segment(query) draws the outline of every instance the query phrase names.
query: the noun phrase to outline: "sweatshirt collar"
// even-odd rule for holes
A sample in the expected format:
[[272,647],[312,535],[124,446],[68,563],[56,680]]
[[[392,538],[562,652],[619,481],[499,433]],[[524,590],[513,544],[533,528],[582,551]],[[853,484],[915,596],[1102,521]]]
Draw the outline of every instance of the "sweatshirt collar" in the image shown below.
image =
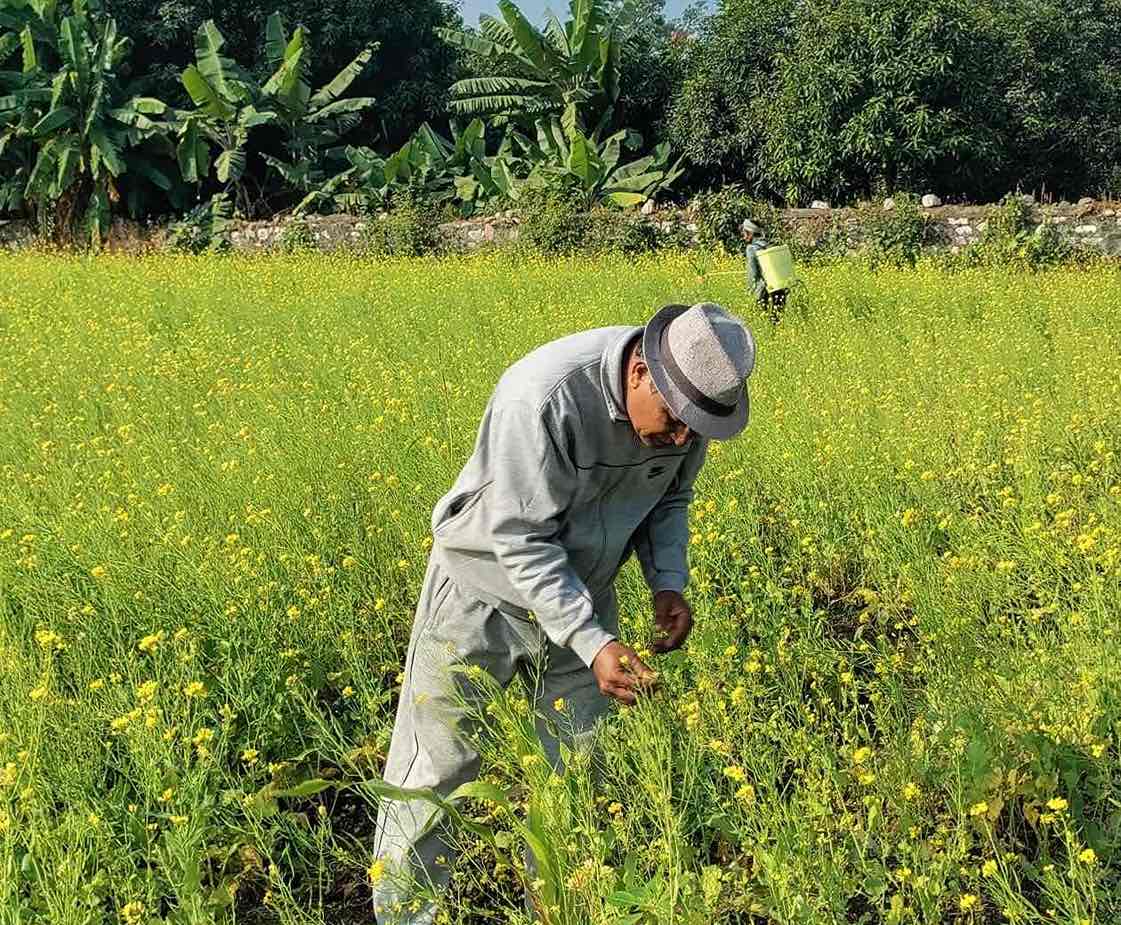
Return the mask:
[[626,411],[626,403],[622,385],[623,365],[627,359],[627,349],[633,340],[643,332],[643,327],[631,327],[607,347],[602,355],[600,367],[601,384],[608,410],[615,421],[629,421]]

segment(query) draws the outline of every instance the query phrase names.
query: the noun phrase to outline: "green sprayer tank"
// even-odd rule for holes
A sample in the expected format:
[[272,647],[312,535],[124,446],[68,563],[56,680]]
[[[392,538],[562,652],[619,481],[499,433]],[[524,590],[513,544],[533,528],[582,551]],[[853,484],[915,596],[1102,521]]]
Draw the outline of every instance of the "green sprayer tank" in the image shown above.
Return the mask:
[[757,253],[757,260],[769,293],[789,289],[795,284],[792,256],[789,247],[785,245],[780,245],[767,248]]

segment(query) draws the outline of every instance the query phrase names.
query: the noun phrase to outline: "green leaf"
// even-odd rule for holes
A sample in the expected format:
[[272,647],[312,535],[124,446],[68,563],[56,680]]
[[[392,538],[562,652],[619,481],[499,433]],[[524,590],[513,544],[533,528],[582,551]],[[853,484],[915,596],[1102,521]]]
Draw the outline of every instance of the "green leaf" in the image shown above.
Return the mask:
[[583,58],[585,46],[588,40],[589,28],[592,24],[592,16],[594,0],[570,0],[570,21],[568,29],[569,43],[572,57]]
[[69,16],[62,20],[59,30],[59,50],[65,62],[75,74],[77,91],[82,98],[86,95],[90,78],[90,61],[80,22],[74,16]]
[[55,187],[59,192],[63,192],[70,186],[81,160],[81,151],[77,144],[70,140],[68,144],[59,145],[57,176],[55,182]]
[[210,169],[207,160],[209,147],[199,134],[197,121],[189,118],[181,127],[176,151],[176,155],[182,177],[187,183],[197,183],[204,179]]
[[519,200],[521,191],[520,184],[512,174],[508,165],[505,161],[500,161],[493,172],[492,176],[504,195],[515,201]]
[[476,780],[462,785],[452,792],[447,799],[450,803],[456,803],[464,799],[470,799],[490,801],[505,809],[510,808],[509,798],[505,792],[496,785],[486,781]]
[[577,131],[571,134],[571,146],[567,166],[583,183],[586,189],[591,186],[594,178],[588,142],[583,134]]
[[507,25],[517,42],[517,55],[540,73],[547,73],[548,69],[547,54],[541,36],[511,0],[498,0],[498,7]]
[[348,99],[338,100],[311,113],[308,117],[308,122],[314,123],[349,113],[355,113],[367,110],[376,104],[376,99],[372,97],[357,97]]
[[308,50],[306,30],[298,26],[284,50],[282,63],[262,88],[263,95],[277,97],[290,112],[296,113],[304,111],[311,91],[305,77]]
[[607,188],[613,190],[628,192],[643,192],[659,183],[664,176],[662,171],[656,171],[643,174],[639,174],[621,179],[612,178],[608,181]]
[[51,110],[36,123],[32,130],[33,135],[40,138],[44,137],[56,131],[73,120],[77,114],[73,108],[64,106]]
[[266,59],[272,68],[277,68],[283,60],[286,43],[283,19],[279,12],[275,12],[268,17],[266,24],[265,53]]
[[[493,95],[448,100],[448,108],[458,115],[478,115],[531,114],[551,109],[555,105],[549,100],[539,100],[522,95]],[[451,91],[455,92],[456,86],[454,84]]]
[[274,798],[296,798],[312,796],[332,787],[338,787],[338,783],[320,778],[316,778],[304,781],[292,787],[273,791]]
[[52,139],[41,148],[33,166],[26,185],[26,194],[28,199],[40,198],[46,195],[51,188],[51,184],[56,175],[57,160],[55,152],[55,140]]
[[143,132],[151,132],[160,128],[160,124],[148,119],[146,115],[136,110],[131,102],[124,107],[110,110],[109,114],[112,118],[121,123],[137,129]]
[[107,132],[101,126],[95,126],[90,133],[91,148],[100,154],[112,176],[119,176],[126,171],[127,167],[121,156],[117,145]]
[[449,44],[484,58],[492,58],[499,50],[494,42],[481,38],[474,34],[452,29],[441,28],[436,30],[439,37]]
[[376,43],[365,48],[326,85],[316,92],[310,99],[308,104],[311,109],[317,109],[325,106],[340,98],[350,86],[365,70],[378,47]]
[[20,32],[20,38],[23,50],[23,57],[22,61],[23,71],[26,75],[33,72],[38,68],[38,60],[34,42],[34,38],[29,24]]
[[20,46],[20,36],[13,32],[0,34],[0,62],[2,62]]
[[246,165],[246,155],[244,150],[240,148],[233,148],[221,152],[215,161],[216,173],[218,180],[223,183],[238,182],[243,175]]
[[414,149],[417,149],[436,165],[441,167],[445,165],[449,157],[453,152],[452,146],[432,129],[426,121],[413,135]]
[[532,97],[536,94],[548,93],[552,85],[546,81],[515,76],[498,75],[463,79],[454,84],[454,92],[461,96],[520,95]]
[[199,27],[196,33],[195,50],[197,70],[214,93],[223,100],[231,102],[245,98],[244,90],[236,85],[238,75],[232,61],[219,54],[226,41],[212,19],[208,20]]
[[545,37],[551,42],[558,53],[567,59],[573,55],[567,32],[553,12],[549,11],[544,29]]
[[304,160],[296,164],[290,164],[268,154],[261,154],[267,164],[279,173],[288,184],[300,189],[306,189],[310,167],[310,161]]
[[147,179],[156,187],[166,192],[172,189],[173,184],[171,179],[163,172],[145,160],[140,160],[131,165],[131,171]]
[[629,178],[648,172],[650,167],[654,165],[656,161],[655,157],[651,156],[647,156],[636,160],[621,166],[616,169],[611,177],[609,182],[613,184],[619,183]]
[[240,111],[238,118],[238,124],[247,130],[276,121],[278,117],[276,113],[271,111],[261,111],[252,106],[247,106]]
[[576,104],[570,103],[565,108],[561,118],[561,126],[566,137],[571,141],[579,131],[579,118]]
[[215,89],[196,66],[190,65],[184,71],[180,78],[196,106],[206,114],[219,119],[226,120],[232,118],[235,113],[233,107],[224,101]]
[[134,97],[129,103],[136,111],[150,115],[162,115],[166,113],[169,108],[167,104],[158,99],[149,97]]
[[648,197],[640,193],[626,192],[610,192],[603,198],[623,208],[630,208],[642,204]]
[[478,181],[469,176],[455,176],[453,179],[457,197],[464,202],[473,202],[481,187]]

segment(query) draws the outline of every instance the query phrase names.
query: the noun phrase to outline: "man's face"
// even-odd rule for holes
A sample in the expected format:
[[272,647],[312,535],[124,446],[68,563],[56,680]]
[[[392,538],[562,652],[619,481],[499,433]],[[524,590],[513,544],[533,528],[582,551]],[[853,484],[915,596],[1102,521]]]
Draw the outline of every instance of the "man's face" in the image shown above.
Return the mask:
[[744,241],[749,244],[753,241],[754,236],[753,232],[749,231],[743,231],[742,236]]
[[631,361],[627,377],[627,413],[638,438],[645,446],[656,447],[683,446],[692,439],[693,434],[689,427],[674,416],[655,387],[648,367],[642,359],[636,358]]

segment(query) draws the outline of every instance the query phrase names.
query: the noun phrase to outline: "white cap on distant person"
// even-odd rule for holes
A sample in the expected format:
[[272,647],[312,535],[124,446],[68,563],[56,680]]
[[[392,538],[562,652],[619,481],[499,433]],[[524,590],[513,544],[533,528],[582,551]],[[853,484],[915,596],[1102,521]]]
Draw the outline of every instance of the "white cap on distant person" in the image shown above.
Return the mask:
[[750,219],[745,219],[741,226],[741,232],[748,232],[757,235],[764,233],[762,227]]

